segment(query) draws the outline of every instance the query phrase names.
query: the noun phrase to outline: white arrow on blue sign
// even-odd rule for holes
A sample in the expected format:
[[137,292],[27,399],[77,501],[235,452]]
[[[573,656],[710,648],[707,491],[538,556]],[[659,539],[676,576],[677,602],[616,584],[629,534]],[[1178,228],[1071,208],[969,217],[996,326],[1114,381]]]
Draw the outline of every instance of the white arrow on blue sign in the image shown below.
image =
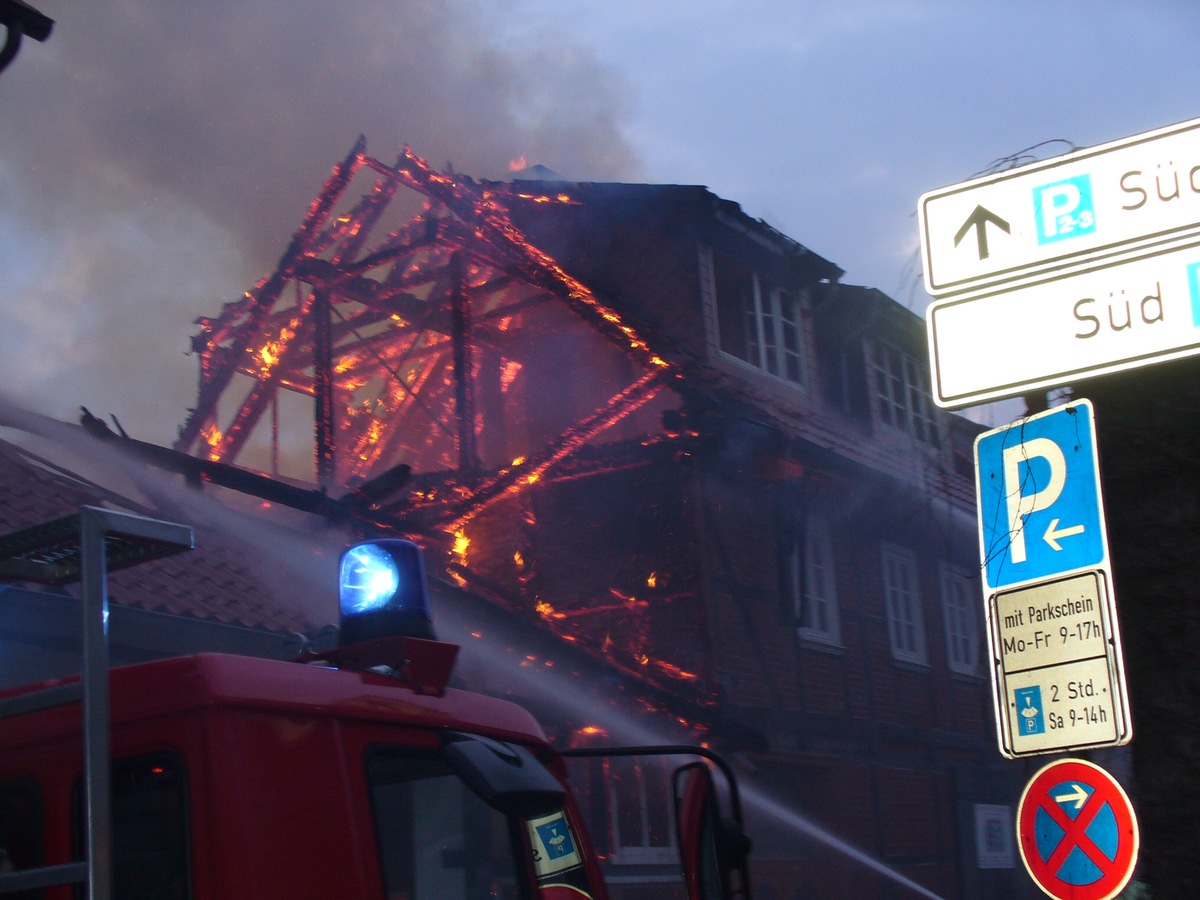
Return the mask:
[[1089,401],[1079,400],[978,436],[975,446],[980,539],[986,585],[993,589],[1107,565],[1108,551],[1099,480],[1093,409]]

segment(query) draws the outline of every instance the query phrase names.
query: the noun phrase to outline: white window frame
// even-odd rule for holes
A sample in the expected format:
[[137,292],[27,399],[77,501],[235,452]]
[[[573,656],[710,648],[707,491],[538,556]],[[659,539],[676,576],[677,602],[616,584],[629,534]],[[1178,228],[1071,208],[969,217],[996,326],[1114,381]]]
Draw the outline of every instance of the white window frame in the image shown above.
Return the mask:
[[[611,833],[611,861],[617,865],[669,864],[677,861],[678,857],[675,835],[670,776],[655,757],[634,757],[610,757],[604,760],[605,781],[607,786],[609,822]],[[653,845],[650,840],[650,804],[657,806],[658,819],[666,823],[665,844]],[[622,832],[620,808],[628,812],[635,801],[639,834],[630,835]]]
[[803,542],[799,534],[789,553],[790,579],[795,620],[799,634],[806,639],[837,646],[841,645],[839,612],[832,540],[827,524],[819,519],[809,519],[802,531]]
[[947,662],[951,671],[973,676],[978,673],[981,638],[979,600],[981,595],[979,583],[966,568],[943,563],[941,570],[941,589]]
[[742,314],[748,364],[796,387],[803,388],[806,382],[806,351],[803,309],[806,295],[803,291],[794,293],[775,287],[766,287],[756,273],[752,273],[749,304],[743,307]]
[[894,658],[899,661],[927,665],[927,644],[925,636],[917,560],[912,551],[890,544],[882,544],[881,549],[883,590],[886,608],[890,649]]
[[911,435],[925,443],[934,446],[940,446],[938,423],[922,364],[913,356],[888,343],[869,339],[866,345],[869,386],[875,419],[883,425]]

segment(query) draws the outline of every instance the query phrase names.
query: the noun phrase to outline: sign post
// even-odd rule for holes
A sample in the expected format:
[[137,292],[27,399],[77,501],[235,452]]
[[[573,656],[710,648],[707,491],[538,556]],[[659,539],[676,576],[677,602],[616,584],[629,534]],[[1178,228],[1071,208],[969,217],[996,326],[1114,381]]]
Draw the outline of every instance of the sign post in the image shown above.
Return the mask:
[[1027,871],[1046,895],[1063,900],[1109,900],[1119,894],[1131,878],[1139,851],[1139,831],[1133,807],[1123,789],[1107,772],[1092,763],[1077,759],[1064,759],[1049,764],[1037,772],[1025,788],[1018,807],[1017,824],[1018,847]]
[[1086,401],[1078,401],[980,435],[976,442],[977,497],[999,749],[1008,758],[1129,743],[1131,727],[1100,489],[1092,406]]

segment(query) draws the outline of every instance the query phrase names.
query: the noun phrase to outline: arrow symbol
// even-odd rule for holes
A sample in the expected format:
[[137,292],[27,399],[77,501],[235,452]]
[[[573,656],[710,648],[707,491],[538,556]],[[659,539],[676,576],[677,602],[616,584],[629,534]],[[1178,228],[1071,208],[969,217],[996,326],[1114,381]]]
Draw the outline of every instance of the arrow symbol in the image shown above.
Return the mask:
[[1059,551],[1063,550],[1058,541],[1059,538],[1072,536],[1084,533],[1085,529],[1084,525],[1080,524],[1059,529],[1058,527],[1060,519],[1055,517],[1050,523],[1043,536],[1043,540],[1055,551]]
[[1087,800],[1090,795],[1080,784],[1072,782],[1072,791],[1064,794],[1054,795],[1051,799],[1060,804],[1065,804],[1073,802],[1076,810],[1081,809],[1083,805]]
[[977,228],[977,239],[978,251],[980,261],[989,257],[986,228],[989,221],[1006,233],[1010,233],[1010,224],[981,205],[978,205],[955,235],[954,244],[956,248],[971,228]]

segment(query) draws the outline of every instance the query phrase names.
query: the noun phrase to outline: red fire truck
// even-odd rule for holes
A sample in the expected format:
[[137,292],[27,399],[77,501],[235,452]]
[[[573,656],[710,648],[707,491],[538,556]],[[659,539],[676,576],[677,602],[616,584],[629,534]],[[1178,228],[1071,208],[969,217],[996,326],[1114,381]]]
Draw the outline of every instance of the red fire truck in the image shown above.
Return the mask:
[[[0,703],[0,894],[19,897],[172,900],[179,898],[375,898],[381,900],[516,898],[560,900],[610,897],[566,774],[564,755],[550,747],[538,722],[519,705],[447,687],[458,647],[433,640],[419,547],[402,540],[373,540],[347,550],[341,563],[341,646],[288,662],[208,653],[108,670],[104,632],[107,570],[191,547],[190,528],[87,506],[79,514],[0,539],[0,577],[53,581],[81,578],[85,624],[83,672],[74,678],[9,691]],[[719,815],[713,771],[721,773],[738,820],[736,785],[721,760],[699,748],[669,747],[614,751],[694,756],[674,771],[676,825],[684,894],[687,898],[749,897],[742,828]]]

